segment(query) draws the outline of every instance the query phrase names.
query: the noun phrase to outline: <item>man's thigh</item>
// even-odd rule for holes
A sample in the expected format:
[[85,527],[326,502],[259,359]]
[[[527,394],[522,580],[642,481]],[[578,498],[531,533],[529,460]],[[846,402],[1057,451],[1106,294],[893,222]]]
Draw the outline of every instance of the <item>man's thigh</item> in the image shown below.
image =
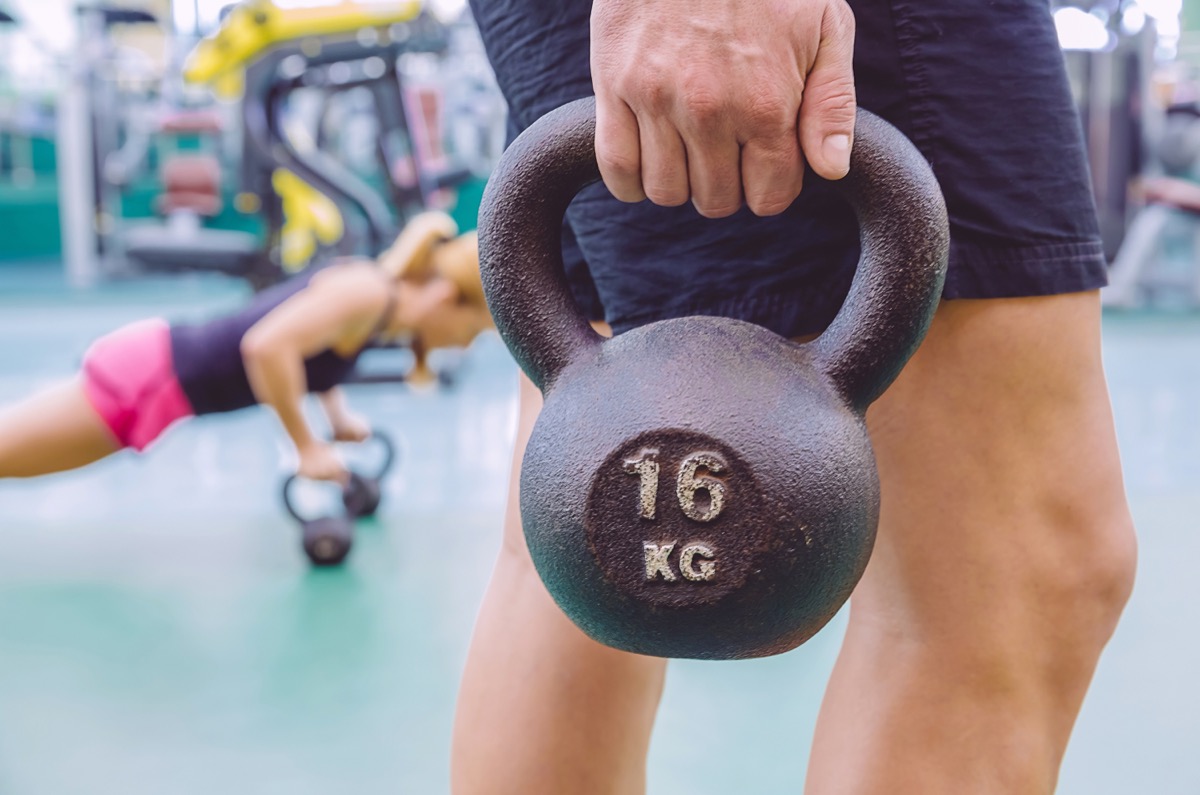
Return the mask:
[[982,630],[1003,644],[1007,628],[1018,634],[1064,631],[1053,626],[1053,610],[1046,610],[1046,627],[1030,626],[1030,599],[1052,604],[1055,590],[1078,594],[1079,578],[1093,578],[1103,588],[1122,578],[1096,577],[1097,566],[1125,564],[1133,544],[1100,348],[1100,305],[1097,291],[1054,296],[943,302],[925,341],[891,388],[867,413],[881,478],[881,525],[874,556],[856,596],[856,607],[915,632],[951,636],[965,629]]

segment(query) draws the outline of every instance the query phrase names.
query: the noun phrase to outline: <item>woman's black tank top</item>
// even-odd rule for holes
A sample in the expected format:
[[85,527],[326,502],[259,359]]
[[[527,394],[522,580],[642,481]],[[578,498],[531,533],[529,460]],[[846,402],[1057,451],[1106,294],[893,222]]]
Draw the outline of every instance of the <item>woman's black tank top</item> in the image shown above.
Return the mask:
[[[241,343],[246,332],[268,313],[307,286],[314,272],[307,272],[267,289],[254,296],[250,303],[237,312],[197,324],[172,324],[170,331],[174,367],[183,391],[196,415],[233,411],[255,405],[257,401],[249,383],[241,352]],[[308,391],[325,392],[345,380],[353,369],[362,349],[345,358],[332,350],[325,350],[305,360],[304,364]],[[368,341],[382,329],[391,314],[393,297],[381,317],[380,326]]]

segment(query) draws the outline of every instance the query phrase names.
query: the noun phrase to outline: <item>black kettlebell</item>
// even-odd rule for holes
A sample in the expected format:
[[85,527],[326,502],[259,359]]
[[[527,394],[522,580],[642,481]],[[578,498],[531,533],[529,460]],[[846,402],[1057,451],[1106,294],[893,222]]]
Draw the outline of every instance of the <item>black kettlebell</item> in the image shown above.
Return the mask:
[[316,566],[334,566],[343,562],[352,548],[354,536],[354,518],[348,511],[340,515],[331,515],[314,518],[304,518],[296,511],[291,496],[291,485],[298,479],[298,475],[291,475],[283,482],[282,497],[286,510],[300,524],[302,531],[302,546],[309,560]]
[[343,502],[349,514],[355,518],[365,518],[375,515],[381,501],[382,493],[381,484],[383,479],[393,466],[396,454],[394,443],[388,435],[374,429],[366,441],[376,443],[383,449],[383,459],[374,475],[366,475],[355,470],[349,471],[349,479],[343,491]]
[[560,232],[564,211],[576,192],[599,177],[594,153],[595,101],[585,98],[552,112],[531,126],[506,151],[488,185],[479,217],[480,260],[487,299],[498,329],[522,368],[545,397],[521,467],[520,508],[528,546],[538,572],[562,610],[592,638],[619,649],[663,657],[748,658],[789,651],[819,631],[849,597],[870,556],[878,522],[878,476],[864,421],[865,408],[891,383],[923,338],[939,300],[947,263],[948,227],[943,197],[925,160],[902,134],[876,116],[859,110],[849,176],[833,184],[855,209],[861,229],[862,255],[846,302],[823,335],[801,345],[747,322],[717,317],[688,317],[657,322],[607,340],[596,334],[571,297],[561,261]]

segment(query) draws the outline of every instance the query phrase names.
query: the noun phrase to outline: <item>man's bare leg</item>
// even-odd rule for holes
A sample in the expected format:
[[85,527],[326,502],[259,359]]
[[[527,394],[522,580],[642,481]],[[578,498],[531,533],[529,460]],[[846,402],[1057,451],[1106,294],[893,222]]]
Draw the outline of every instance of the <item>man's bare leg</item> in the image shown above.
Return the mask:
[[1047,795],[1053,791],[1062,755],[1101,650],[1109,638],[1132,587],[1136,553],[1101,360],[1099,299],[1095,292],[1051,297],[945,302],[925,342],[899,379],[867,415],[881,475],[882,505],[879,539],[866,575],[853,596],[847,635],[821,710],[807,783],[808,795]]
[[522,374],[520,392],[521,409],[503,544],[477,623],[459,696],[452,755],[452,782],[455,795],[635,795],[645,791],[645,761],[655,713],[664,682],[665,661],[612,650],[589,639],[559,611],[535,572],[521,530],[517,493],[521,456],[542,402],[538,391]]

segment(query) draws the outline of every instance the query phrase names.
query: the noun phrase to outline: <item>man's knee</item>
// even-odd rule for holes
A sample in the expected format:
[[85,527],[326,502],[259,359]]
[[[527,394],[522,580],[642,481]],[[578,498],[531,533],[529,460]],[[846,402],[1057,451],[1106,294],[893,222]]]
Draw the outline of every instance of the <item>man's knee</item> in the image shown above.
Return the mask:
[[1133,523],[1122,499],[1099,499],[1088,505],[1055,506],[1051,512],[1058,515],[1048,523],[1045,548],[1031,568],[1035,579],[1031,582],[1028,595],[1031,609],[1040,611],[1058,626],[1045,627],[1052,637],[1073,639],[1085,654],[1097,653],[1107,643],[1132,592],[1137,564],[1137,546]]
[[[1041,540],[997,566],[991,574],[994,602],[977,604],[979,622],[953,642],[959,655],[998,676],[993,683],[1003,690],[1015,687],[1018,691],[1052,693],[1071,699],[1085,691],[1103,650],[1113,634],[1132,590],[1136,566],[1136,543],[1132,522],[1126,513],[1102,515],[1100,511],[1078,506],[1066,515],[1056,507],[1037,524]],[[1004,578],[1011,578],[1011,586],[1003,586]]]

